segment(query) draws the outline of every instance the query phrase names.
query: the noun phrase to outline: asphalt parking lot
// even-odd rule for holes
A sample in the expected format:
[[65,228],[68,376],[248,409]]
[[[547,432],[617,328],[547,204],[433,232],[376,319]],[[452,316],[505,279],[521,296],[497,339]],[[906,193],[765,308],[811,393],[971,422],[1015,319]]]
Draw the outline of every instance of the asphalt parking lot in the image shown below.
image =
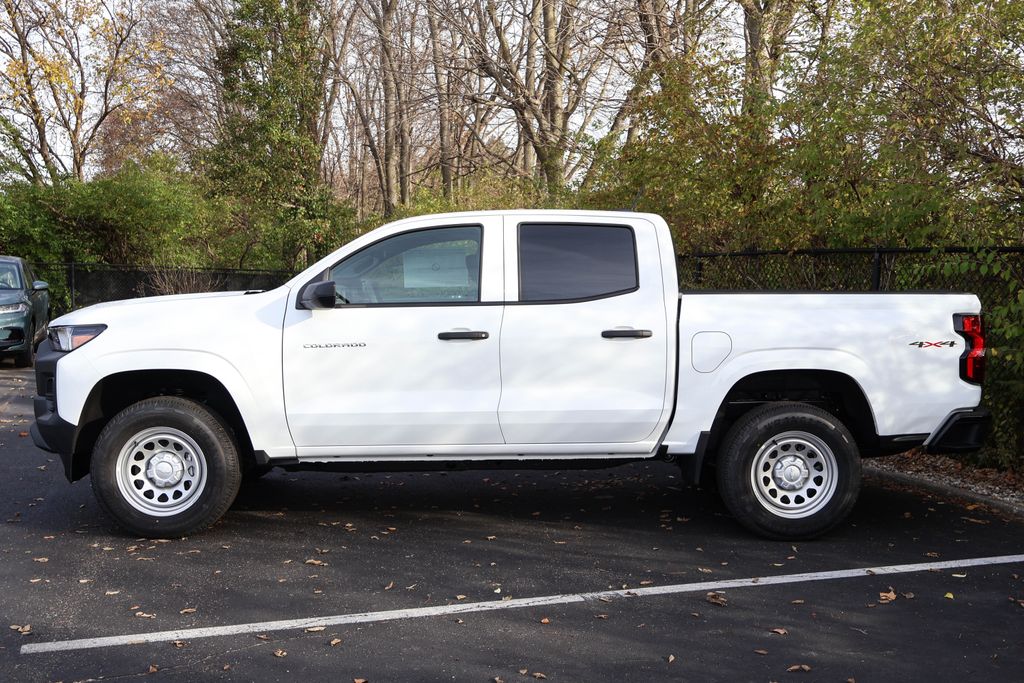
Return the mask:
[[0,640],[0,681],[99,680],[144,676],[167,679],[434,681],[751,680],[955,680],[1020,681],[1024,667],[1024,523],[980,507],[868,480],[851,522],[818,541],[795,544],[758,540],[733,523],[713,494],[681,486],[674,466],[654,462],[594,471],[498,471],[352,475],[275,472],[247,486],[222,522],[203,535],[154,543],[112,531],[93,499],[88,479],[69,486],[56,457],[35,449],[27,435],[33,389],[30,371],[14,370],[8,361],[0,365],[0,530],[0,590],[4,623]]

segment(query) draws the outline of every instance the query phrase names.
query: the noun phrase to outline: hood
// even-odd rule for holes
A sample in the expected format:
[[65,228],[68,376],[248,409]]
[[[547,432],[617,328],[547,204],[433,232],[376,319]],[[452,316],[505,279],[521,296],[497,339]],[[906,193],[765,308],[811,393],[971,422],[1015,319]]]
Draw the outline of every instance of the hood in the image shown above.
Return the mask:
[[133,310],[143,306],[150,310],[154,307],[178,308],[191,305],[202,306],[209,300],[217,300],[232,297],[245,296],[245,291],[230,291],[144,297],[99,303],[73,311],[51,321],[50,325],[83,324],[104,323],[106,318],[112,315],[119,317],[132,314]]
[[28,300],[23,290],[0,289],[0,305],[6,305],[27,302]]

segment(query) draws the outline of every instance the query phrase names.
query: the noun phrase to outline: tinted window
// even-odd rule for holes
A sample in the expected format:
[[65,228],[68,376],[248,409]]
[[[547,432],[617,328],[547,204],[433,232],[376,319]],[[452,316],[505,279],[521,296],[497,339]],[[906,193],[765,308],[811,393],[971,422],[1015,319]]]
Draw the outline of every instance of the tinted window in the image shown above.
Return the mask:
[[520,301],[544,301],[592,298],[633,290],[638,286],[635,243],[631,228],[616,226],[523,224],[519,226]]
[[329,278],[335,282],[337,294],[345,303],[360,304],[391,303],[444,303],[462,301],[479,301],[481,230],[480,226],[470,226],[413,231],[386,238],[352,255],[331,269]]

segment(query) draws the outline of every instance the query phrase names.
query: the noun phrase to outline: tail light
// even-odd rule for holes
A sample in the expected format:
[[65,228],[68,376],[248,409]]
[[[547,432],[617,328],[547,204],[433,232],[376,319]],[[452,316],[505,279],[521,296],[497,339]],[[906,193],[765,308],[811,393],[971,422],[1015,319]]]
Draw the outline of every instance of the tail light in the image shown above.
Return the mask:
[[954,330],[965,339],[966,349],[960,358],[960,378],[967,382],[980,385],[984,381],[985,369],[985,343],[984,338],[982,316],[977,314],[954,314]]

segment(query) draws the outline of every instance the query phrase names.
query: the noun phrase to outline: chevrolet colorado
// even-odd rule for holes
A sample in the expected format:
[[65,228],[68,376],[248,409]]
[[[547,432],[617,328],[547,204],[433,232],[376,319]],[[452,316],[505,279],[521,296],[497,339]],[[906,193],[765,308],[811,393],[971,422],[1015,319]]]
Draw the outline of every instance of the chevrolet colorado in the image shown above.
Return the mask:
[[69,481],[90,475],[99,503],[121,527],[143,536],[181,536],[211,525],[229,509],[246,472],[257,475],[276,465],[301,470],[519,466],[601,466],[648,458],[676,460],[690,481],[712,478],[736,520],[760,535],[782,539],[813,538],[840,523],[854,506],[860,488],[861,458],[919,447],[942,452],[980,449],[990,417],[980,404],[985,349],[979,299],[969,294],[679,293],[670,230],[657,215],[619,212],[511,211],[435,215],[402,220],[364,234],[272,291],[198,294],[135,299],[91,306],[54,319],[37,356],[34,441],[40,448],[60,454]]

